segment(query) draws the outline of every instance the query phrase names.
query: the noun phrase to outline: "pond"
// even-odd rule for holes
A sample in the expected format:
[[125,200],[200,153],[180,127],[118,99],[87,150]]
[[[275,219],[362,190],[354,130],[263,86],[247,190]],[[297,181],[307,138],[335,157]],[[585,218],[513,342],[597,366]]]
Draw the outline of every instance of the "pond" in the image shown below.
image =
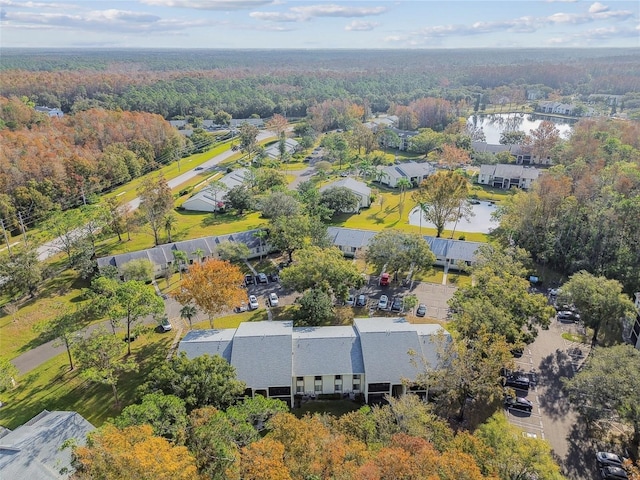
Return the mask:
[[467,124],[483,130],[488,144],[499,144],[500,134],[505,131],[521,130],[528,134],[533,130],[539,127],[543,120],[549,120],[555,123],[560,133],[561,138],[567,138],[571,131],[572,125],[577,120],[560,119],[560,118],[541,115],[518,113],[511,113],[507,114],[473,115],[467,119]]
[[[492,213],[496,210],[496,206],[491,202],[481,201],[477,204],[472,206],[474,215],[469,220],[461,219],[456,225],[453,223],[446,223],[445,230],[451,230],[455,227],[455,232],[478,233],[490,233],[490,231],[498,226],[498,222],[491,217]],[[416,207],[409,214],[409,225],[423,226],[427,228],[435,228],[435,225],[427,221],[421,214],[420,208]]]

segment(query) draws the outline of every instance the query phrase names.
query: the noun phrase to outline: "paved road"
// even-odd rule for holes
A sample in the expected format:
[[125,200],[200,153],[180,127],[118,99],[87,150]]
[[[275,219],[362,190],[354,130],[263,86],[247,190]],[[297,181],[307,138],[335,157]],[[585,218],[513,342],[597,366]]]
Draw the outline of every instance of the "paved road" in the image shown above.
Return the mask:
[[506,412],[510,422],[522,428],[526,435],[545,439],[550,443],[555,457],[566,477],[572,480],[586,480],[598,477],[593,456],[595,451],[583,429],[582,425],[563,392],[561,377],[572,377],[581,366],[588,354],[589,346],[568,341],[562,338],[562,333],[577,330],[578,326],[572,323],[564,323],[554,320],[548,330],[541,330],[535,342],[526,349],[524,355],[516,361],[518,368],[524,371],[533,371],[537,373],[537,385],[528,392],[517,391],[518,395],[526,396],[535,405],[531,415],[522,412],[512,411]]
[[[228,150],[214,157],[213,157],[201,164],[202,170],[196,171],[190,168],[182,174],[174,178],[167,181],[169,187],[173,189],[199,175],[204,171],[214,168],[218,164],[237,153],[231,150]],[[43,261],[54,255],[60,253],[60,249],[56,247],[59,243],[59,239],[54,239],[37,248],[38,256],[39,261]],[[260,142],[274,136],[272,132],[266,131],[261,131],[257,137],[257,141]],[[138,208],[141,200],[137,197],[127,203],[133,211]],[[76,235],[81,236],[81,232],[79,229]]]

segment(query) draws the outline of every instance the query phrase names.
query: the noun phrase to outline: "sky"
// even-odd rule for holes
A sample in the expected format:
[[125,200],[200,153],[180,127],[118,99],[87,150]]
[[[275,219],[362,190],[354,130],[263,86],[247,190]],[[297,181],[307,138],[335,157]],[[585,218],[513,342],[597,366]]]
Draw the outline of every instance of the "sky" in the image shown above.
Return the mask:
[[259,0],[72,0],[48,1],[0,0],[0,46],[30,48],[195,48],[281,49],[286,48],[317,49],[505,48],[602,47],[640,47],[640,1],[522,0],[482,1],[406,0],[388,1],[366,0],[349,1]]

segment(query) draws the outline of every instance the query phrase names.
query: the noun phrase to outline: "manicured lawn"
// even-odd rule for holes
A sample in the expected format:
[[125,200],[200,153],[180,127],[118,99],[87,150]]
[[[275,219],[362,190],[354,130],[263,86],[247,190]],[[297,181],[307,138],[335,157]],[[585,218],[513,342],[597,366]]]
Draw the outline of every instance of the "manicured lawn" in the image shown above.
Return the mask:
[[[47,280],[41,287],[37,298],[29,300],[22,304],[18,310],[12,313],[2,309],[2,316],[0,316],[0,352],[4,358],[11,359],[49,340],[47,337],[37,332],[34,327],[44,321],[52,318],[68,307],[77,305],[78,307],[83,301],[82,288],[88,286],[83,282],[77,279],[75,271],[67,270],[60,275]],[[87,319],[87,325],[97,319]]]
[[[213,322],[213,327],[216,329],[220,329],[237,328],[241,322],[247,322],[264,321],[268,320],[266,308],[259,308],[257,310],[223,316],[215,318]],[[209,329],[211,328],[209,320],[204,320],[206,321],[199,322],[193,325],[193,329]]]
[[[70,371],[66,352],[46,362],[20,379],[17,388],[1,395],[5,404],[0,410],[0,425],[12,429],[22,424],[45,409],[50,410],[70,410],[78,412],[95,426],[101,425],[107,418],[117,416],[121,410],[115,407],[111,387],[87,382],[80,377],[78,369]],[[118,389],[122,407],[134,403],[136,387],[142,383],[150,371],[165,360],[173,335],[152,332],[141,336],[132,344],[132,351],[140,365],[139,371],[125,374],[118,385]]]

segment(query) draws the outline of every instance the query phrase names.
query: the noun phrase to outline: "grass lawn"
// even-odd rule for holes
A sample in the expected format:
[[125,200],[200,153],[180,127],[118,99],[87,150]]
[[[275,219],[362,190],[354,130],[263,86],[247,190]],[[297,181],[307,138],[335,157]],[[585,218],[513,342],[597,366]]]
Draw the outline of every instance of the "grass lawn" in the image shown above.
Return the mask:
[[[237,328],[241,322],[249,322],[264,321],[268,320],[266,308],[259,308],[257,310],[223,316],[215,318],[213,322],[214,329],[220,329]],[[209,320],[204,320],[193,325],[193,329],[209,329],[211,328]]]
[[[67,270],[61,274],[46,281],[40,288],[38,297],[24,302],[15,312],[11,312],[4,308],[0,317],[0,351],[4,358],[11,359],[49,340],[46,336],[37,332],[34,327],[45,320],[52,318],[65,308],[83,303],[82,288],[87,286],[84,282],[78,279],[75,271]],[[89,319],[85,326],[97,319]]]
[[[17,388],[1,395],[5,404],[0,410],[0,425],[12,429],[22,424],[44,410],[70,410],[78,412],[95,426],[100,426],[106,419],[120,414],[120,409],[116,408],[111,387],[87,382],[80,377],[78,370],[70,371],[66,352],[46,362],[20,379]],[[153,332],[140,336],[132,345],[132,353],[139,362],[140,368],[138,372],[127,373],[121,377],[118,387],[122,407],[134,403],[136,387],[141,384],[152,369],[164,361],[173,338],[172,334],[164,335]]]

